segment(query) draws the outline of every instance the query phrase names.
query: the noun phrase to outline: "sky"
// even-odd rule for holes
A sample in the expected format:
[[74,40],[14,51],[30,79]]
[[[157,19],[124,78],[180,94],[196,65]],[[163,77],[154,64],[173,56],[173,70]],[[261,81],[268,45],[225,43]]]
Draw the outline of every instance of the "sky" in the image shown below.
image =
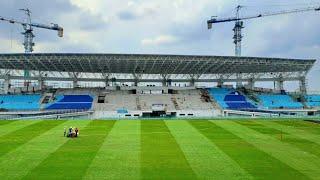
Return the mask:
[[[235,24],[231,23],[218,24],[211,30],[207,29],[206,21],[212,16],[225,17],[234,17],[236,5],[243,5],[244,7],[241,11],[242,16],[258,14],[262,12],[270,12],[320,5],[320,0],[262,0],[258,1],[254,0],[0,0],[0,16],[25,20],[25,15],[17,9],[28,8],[32,11],[32,18],[33,22],[48,24],[56,23],[64,28],[65,33],[63,38],[59,38],[56,32],[40,29],[35,29],[35,39],[36,45],[34,49],[36,53],[126,53],[169,54],[198,55],[221,55],[230,56],[234,55],[233,33],[232,29]],[[277,16],[245,21],[245,27],[243,31],[242,56],[248,56],[289,58],[320,59],[320,36],[319,32],[320,26],[320,12],[307,12],[303,13]],[[22,44],[23,39],[21,26],[0,22],[0,53],[17,53],[24,52]],[[320,91],[320,61],[317,62],[307,77],[309,91]],[[286,83],[285,87],[291,90],[295,90],[299,87],[297,83]]]

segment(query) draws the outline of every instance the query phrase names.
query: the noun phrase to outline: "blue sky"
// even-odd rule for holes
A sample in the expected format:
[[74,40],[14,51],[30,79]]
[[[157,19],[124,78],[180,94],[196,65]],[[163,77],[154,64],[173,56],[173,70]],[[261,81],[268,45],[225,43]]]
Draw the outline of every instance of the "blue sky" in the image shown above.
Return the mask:
[[[243,16],[263,12],[269,12],[304,7],[318,4],[320,7],[320,1],[312,0],[263,0],[259,1],[249,0],[0,0],[1,9],[0,16],[9,17],[24,20],[24,15],[17,9],[28,7],[33,11],[33,22],[49,23],[53,22],[65,27],[65,38],[58,38],[56,32],[44,30],[35,30],[36,38],[35,52],[65,52],[110,53],[146,53],[169,54],[216,55],[234,55],[234,46],[232,42],[233,28],[234,23],[219,24],[209,31],[206,26],[206,20],[213,15],[221,17],[233,16],[236,5],[241,4],[246,6],[242,11]],[[243,45],[243,56],[251,56],[320,59],[320,36],[319,32],[320,26],[320,12],[310,12],[300,14],[286,15],[253,20],[245,22]],[[23,52],[22,42],[23,38],[20,34],[22,27],[0,22],[0,53]],[[320,91],[320,65],[319,60],[308,76],[308,88],[312,91]],[[287,83],[286,87],[294,91],[297,87],[297,83]]]

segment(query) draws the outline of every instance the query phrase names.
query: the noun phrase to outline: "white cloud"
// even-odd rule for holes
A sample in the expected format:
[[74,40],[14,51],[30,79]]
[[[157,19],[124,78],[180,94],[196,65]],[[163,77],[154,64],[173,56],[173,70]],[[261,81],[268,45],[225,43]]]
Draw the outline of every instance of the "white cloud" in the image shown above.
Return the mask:
[[143,39],[141,42],[142,45],[147,46],[153,46],[166,45],[175,43],[179,42],[179,39],[177,37],[169,35],[161,35],[154,38],[151,38]]
[[96,10],[100,9],[103,2],[104,1],[98,0],[69,0],[71,4],[78,7],[79,8],[94,14],[94,13],[98,13],[98,11]]

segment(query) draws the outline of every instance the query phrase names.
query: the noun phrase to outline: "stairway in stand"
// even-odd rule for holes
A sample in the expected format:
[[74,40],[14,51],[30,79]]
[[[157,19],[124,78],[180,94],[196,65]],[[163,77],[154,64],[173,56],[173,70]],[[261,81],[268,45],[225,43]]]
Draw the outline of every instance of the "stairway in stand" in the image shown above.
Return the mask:
[[171,100],[173,103],[176,110],[180,110],[180,109],[179,105],[175,96],[173,96],[172,95]]
[[141,110],[142,109],[141,106],[139,96],[137,94],[136,98],[136,102],[137,110]]

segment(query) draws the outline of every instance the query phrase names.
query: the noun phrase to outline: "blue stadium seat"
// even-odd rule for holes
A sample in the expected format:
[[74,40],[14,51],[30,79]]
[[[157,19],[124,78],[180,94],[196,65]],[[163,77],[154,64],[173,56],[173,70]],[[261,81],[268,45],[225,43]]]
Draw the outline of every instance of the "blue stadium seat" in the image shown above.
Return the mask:
[[303,108],[303,107],[302,103],[298,102],[295,102],[289,95],[277,94],[261,94],[263,95],[258,95],[258,96],[261,101],[263,106],[267,108],[274,109],[299,109]]
[[306,97],[305,95],[306,103],[309,107],[320,107],[320,95],[307,95]]
[[117,113],[120,114],[127,114],[128,112],[128,110],[124,108],[120,108],[122,109],[117,109]]
[[87,95],[65,95],[61,101],[59,102],[92,102],[93,100],[93,98],[91,96]]
[[89,95],[64,95],[62,96],[57,96],[55,102],[47,105],[46,109],[51,110],[67,109],[74,110],[86,110],[91,109],[93,100],[93,97]]
[[215,99],[222,108],[227,109],[256,109],[257,107],[255,106],[247,100],[245,96],[242,95],[236,91],[232,89],[222,88],[212,88],[208,90],[210,95]]
[[40,105],[39,100],[40,102],[41,95],[37,94],[33,95],[0,95],[0,109],[12,110],[16,111],[21,110],[38,110],[40,109]]

